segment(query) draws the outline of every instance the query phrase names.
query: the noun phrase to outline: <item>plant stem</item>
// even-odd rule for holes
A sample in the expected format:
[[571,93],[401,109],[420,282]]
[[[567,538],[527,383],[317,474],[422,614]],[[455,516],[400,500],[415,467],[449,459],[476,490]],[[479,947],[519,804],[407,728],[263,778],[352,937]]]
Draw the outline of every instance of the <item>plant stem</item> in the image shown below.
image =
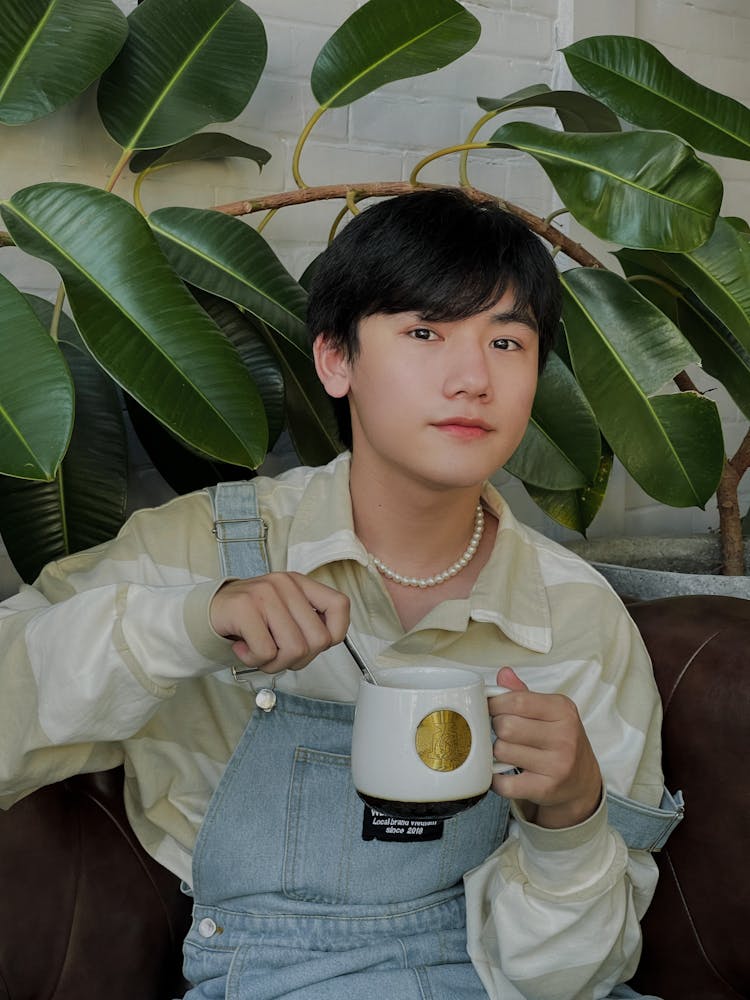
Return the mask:
[[15,246],[15,243],[10,234],[5,231],[0,231],[0,247],[7,246]]
[[111,192],[132,154],[134,150],[130,149],[124,149],[107,182],[105,189],[107,192]]
[[271,220],[274,216],[277,213],[278,209],[270,209],[264,216],[256,228],[256,233],[261,233],[266,226]]
[[300,189],[306,189],[307,186],[300,176],[299,165],[302,148],[313,127],[327,108],[322,106],[317,108],[315,112],[305,126],[299,136],[294,152],[292,162],[292,172],[294,180]]
[[63,304],[65,299],[65,288],[63,283],[61,282],[58,288],[50,325],[50,335],[54,342],[58,341],[59,322]]
[[[491,111],[482,116],[474,125],[468,134],[465,140],[465,145],[473,144],[475,137],[484,125],[498,115],[500,111]],[[468,161],[469,149],[465,148],[461,153],[459,160],[459,179],[462,187],[471,187],[468,177]]]
[[[384,197],[412,193],[419,195],[419,191],[447,187],[441,184],[421,184],[418,188],[406,181],[374,182],[307,187],[251,200],[246,200],[215,206],[215,210],[235,216],[250,214],[260,211],[325,200],[346,199],[348,191],[354,191],[358,199],[373,197]],[[585,267],[604,268],[603,264],[580,244],[572,240],[542,218],[512,203],[504,201],[490,194],[471,187],[463,189],[465,194],[477,201],[500,202],[503,208],[525,221],[531,230],[578,263]]]
[[[420,160],[415,166],[410,174],[409,181],[413,186],[417,184],[417,177],[420,171],[427,165],[435,160],[454,153],[463,151],[480,150],[489,148],[486,143],[479,143],[467,142],[461,144],[455,145],[438,150]],[[463,187],[469,186],[468,183]]]

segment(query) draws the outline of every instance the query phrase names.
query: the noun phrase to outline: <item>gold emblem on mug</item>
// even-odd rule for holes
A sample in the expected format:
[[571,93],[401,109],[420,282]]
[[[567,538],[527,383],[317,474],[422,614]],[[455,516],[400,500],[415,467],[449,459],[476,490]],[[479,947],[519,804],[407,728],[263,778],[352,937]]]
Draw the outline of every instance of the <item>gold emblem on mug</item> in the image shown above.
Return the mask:
[[457,769],[468,757],[471,747],[471,731],[466,719],[455,711],[446,709],[432,712],[423,719],[417,728],[415,739],[416,750],[421,760],[430,768],[437,771],[451,771]]

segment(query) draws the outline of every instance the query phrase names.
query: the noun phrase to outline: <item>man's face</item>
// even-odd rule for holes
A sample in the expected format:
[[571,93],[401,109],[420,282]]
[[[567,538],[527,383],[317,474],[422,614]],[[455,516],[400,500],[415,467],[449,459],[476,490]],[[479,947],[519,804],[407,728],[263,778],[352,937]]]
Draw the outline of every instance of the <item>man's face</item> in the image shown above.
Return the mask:
[[340,352],[318,339],[315,350],[319,374],[331,396],[348,396],[351,411],[354,461],[369,473],[383,479],[397,475],[441,489],[476,485],[504,464],[518,446],[528,423],[537,383],[538,335],[533,317],[517,311],[511,290],[489,309],[465,319],[450,321],[425,321],[417,313],[376,314],[359,322],[360,351],[355,361],[346,361]]

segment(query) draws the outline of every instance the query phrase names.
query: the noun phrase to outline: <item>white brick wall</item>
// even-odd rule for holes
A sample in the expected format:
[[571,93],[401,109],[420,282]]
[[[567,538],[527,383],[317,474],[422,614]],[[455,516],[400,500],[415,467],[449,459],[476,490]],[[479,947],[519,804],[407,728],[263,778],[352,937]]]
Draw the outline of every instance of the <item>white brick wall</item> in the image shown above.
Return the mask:
[[[742,0],[467,0],[466,5],[481,21],[484,33],[476,49],[457,63],[431,75],[392,85],[348,108],[328,112],[315,127],[302,158],[302,172],[308,184],[345,180],[405,179],[416,162],[432,149],[461,142],[480,113],[475,96],[500,96],[538,81],[566,87],[570,82],[556,48],[575,37],[602,32],[636,32],[656,42],[679,66],[743,101],[750,101],[750,81],[742,58],[750,37],[750,5]],[[144,185],[144,200],[149,210],[164,204],[207,206],[293,187],[290,165],[296,136],[316,106],[307,82],[316,54],[330,33],[359,4],[352,0],[322,0],[313,6],[300,0],[256,0],[251,4],[264,21],[270,43],[267,70],[246,112],[238,120],[218,128],[270,150],[273,158],[260,175],[255,165],[242,161],[179,166],[157,174]],[[0,198],[22,186],[47,179],[67,179],[103,186],[120,153],[97,122],[92,93],[64,112],[24,128],[2,129]],[[542,215],[558,204],[541,170],[518,154],[498,151],[471,159],[470,173],[476,185],[523,203]],[[293,273],[299,273],[323,243],[338,205],[324,204],[278,212],[265,232]],[[619,472],[593,533],[648,530],[678,516],[658,509]],[[52,297],[55,282],[52,269],[12,249],[0,250],[0,270],[20,286]],[[750,195],[748,171],[733,165],[727,171],[727,209],[741,215]],[[507,496],[525,518],[555,535],[561,533],[531,505],[519,485],[507,482]],[[425,180],[455,181],[456,156],[437,161],[424,172]],[[691,511],[679,516],[680,524],[694,529],[704,524],[701,514]],[[115,190],[127,197],[133,179],[126,174]],[[154,478],[141,466],[138,477],[151,490]],[[126,13],[134,8],[135,0],[117,0]],[[727,419],[738,419],[727,406]]]

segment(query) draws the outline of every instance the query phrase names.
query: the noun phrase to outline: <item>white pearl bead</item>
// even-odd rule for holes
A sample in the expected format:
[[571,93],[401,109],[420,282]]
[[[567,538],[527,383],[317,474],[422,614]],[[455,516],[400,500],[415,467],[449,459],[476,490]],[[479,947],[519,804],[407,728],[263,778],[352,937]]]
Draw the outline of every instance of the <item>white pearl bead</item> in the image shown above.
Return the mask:
[[476,553],[483,534],[485,518],[482,506],[479,504],[476,509],[474,527],[470,541],[463,555],[445,571],[426,578],[405,577],[391,569],[375,556],[369,555],[373,566],[387,579],[400,585],[423,589],[441,584],[459,573],[469,563]]

